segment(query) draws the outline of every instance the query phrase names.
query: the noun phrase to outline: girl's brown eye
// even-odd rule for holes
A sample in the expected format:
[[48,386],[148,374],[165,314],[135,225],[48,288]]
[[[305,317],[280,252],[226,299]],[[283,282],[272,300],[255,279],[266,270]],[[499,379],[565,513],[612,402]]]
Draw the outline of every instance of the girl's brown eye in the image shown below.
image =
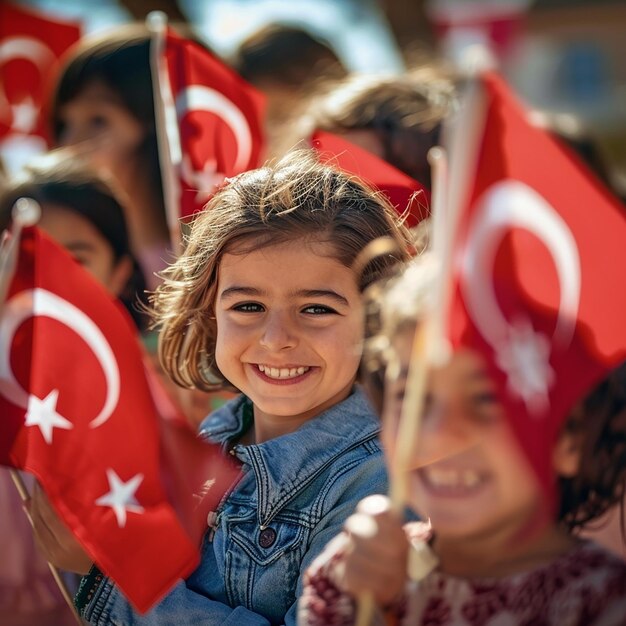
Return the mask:
[[313,315],[323,315],[336,313],[336,311],[329,307],[322,305],[312,305],[305,308],[302,312]]
[[232,310],[245,313],[255,313],[262,312],[263,308],[261,304],[255,303],[242,303],[236,305],[232,307]]

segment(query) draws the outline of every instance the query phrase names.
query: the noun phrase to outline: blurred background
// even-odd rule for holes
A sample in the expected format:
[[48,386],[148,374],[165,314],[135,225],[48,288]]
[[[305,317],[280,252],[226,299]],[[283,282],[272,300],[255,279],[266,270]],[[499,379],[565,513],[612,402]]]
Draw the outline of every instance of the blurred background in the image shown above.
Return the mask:
[[622,197],[626,196],[626,62],[626,0],[159,0],[101,0],[97,3],[87,3],[82,0],[14,0],[13,4],[44,10],[51,14],[79,20],[84,34],[99,31],[136,19],[143,19],[150,10],[160,9],[167,13],[171,21],[184,21],[218,53],[226,57],[234,52],[241,41],[264,24],[275,23],[297,25],[326,40],[350,71],[398,74],[435,52],[455,62],[467,46],[478,42],[489,45],[499,60],[501,69],[523,100],[538,113],[538,118],[565,136],[592,160],[600,161],[612,185]]

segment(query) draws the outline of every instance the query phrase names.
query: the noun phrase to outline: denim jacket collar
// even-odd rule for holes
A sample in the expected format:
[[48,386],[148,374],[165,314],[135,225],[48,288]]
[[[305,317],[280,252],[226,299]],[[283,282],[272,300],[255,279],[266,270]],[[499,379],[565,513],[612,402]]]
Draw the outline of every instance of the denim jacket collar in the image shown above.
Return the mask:
[[[233,449],[235,456],[242,462],[251,466],[255,474],[258,488],[258,508],[260,525],[266,525],[286,503],[303,489],[330,463],[347,450],[360,444],[378,434],[380,425],[379,420],[361,388],[356,386],[349,397],[302,425],[298,430],[265,442],[248,446],[236,445]],[[226,404],[206,418],[200,427],[200,436],[221,444],[224,448],[242,429],[244,397],[240,396]]]

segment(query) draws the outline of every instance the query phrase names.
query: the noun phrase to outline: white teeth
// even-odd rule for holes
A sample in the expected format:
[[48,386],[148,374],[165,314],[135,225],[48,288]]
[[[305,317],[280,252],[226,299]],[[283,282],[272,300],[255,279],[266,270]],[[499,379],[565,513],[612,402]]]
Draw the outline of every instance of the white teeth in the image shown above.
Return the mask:
[[267,377],[278,379],[287,379],[302,375],[310,368],[302,366],[295,368],[276,368],[259,364],[258,367],[259,371],[263,372]]
[[436,468],[427,468],[425,471],[428,481],[435,487],[474,487],[481,482],[480,474],[473,470],[460,470]]

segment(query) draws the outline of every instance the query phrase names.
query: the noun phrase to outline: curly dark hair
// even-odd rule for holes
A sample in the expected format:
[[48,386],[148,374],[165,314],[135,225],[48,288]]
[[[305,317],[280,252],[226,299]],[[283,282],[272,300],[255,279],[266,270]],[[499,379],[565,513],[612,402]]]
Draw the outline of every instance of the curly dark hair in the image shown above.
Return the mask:
[[[577,531],[600,517],[614,505],[623,501],[626,493],[626,361],[612,371],[609,376],[594,388],[576,408],[564,427],[582,436],[582,446],[580,467],[576,477],[559,479],[561,496],[559,518],[570,531]],[[624,511],[622,506],[622,535],[626,538],[624,527]]]

